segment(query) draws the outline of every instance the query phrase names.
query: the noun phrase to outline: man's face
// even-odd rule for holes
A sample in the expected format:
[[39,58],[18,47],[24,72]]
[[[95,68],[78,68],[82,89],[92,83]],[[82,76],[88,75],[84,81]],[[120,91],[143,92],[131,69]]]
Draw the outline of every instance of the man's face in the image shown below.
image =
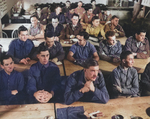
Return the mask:
[[78,16],[73,16],[71,20],[72,20],[72,24],[76,26],[79,20]]
[[100,19],[95,19],[92,23],[94,27],[95,27],[99,26],[100,22]]
[[56,13],[59,13],[57,14],[61,13],[62,10],[61,7],[57,7],[56,9]]
[[38,53],[37,56],[39,60],[39,62],[43,65],[47,64],[49,60],[49,51],[48,50],[46,51],[41,51],[39,55]]
[[87,12],[88,14],[92,14],[93,13],[93,9],[89,9]]
[[97,3],[94,1],[90,4],[95,5]]
[[20,34],[18,35],[20,39],[20,40],[25,41],[28,39],[28,31],[20,31]]
[[57,18],[55,19],[52,18],[52,23],[53,27],[57,27],[59,23],[58,19]]
[[14,67],[14,62],[11,57],[8,59],[3,60],[3,65],[1,65],[1,66],[7,74],[9,74],[13,71]]
[[82,46],[84,46],[86,42],[86,39],[85,41],[84,36],[77,35],[78,40],[78,44]]
[[140,42],[144,41],[146,34],[145,32],[140,32],[140,34],[136,34],[135,36],[137,41]]
[[70,2],[66,2],[66,7],[70,7]]
[[36,10],[39,15],[41,12],[41,8],[37,8],[37,10]]
[[48,38],[50,37],[46,37],[46,43],[48,47],[52,47],[54,44],[54,37]]
[[32,17],[30,20],[32,25],[35,26],[36,24],[37,26],[38,20],[36,17]]
[[130,56],[129,54],[125,60],[124,66],[127,67],[132,67],[134,63],[134,58],[133,54],[130,54]]
[[117,26],[119,22],[119,19],[117,18],[115,18],[111,21],[114,26]]
[[99,70],[99,66],[91,66],[87,69],[84,69],[85,74],[85,78],[89,81],[95,81],[98,75]]
[[109,36],[107,41],[109,45],[115,45],[116,43],[116,36],[115,35],[113,36]]

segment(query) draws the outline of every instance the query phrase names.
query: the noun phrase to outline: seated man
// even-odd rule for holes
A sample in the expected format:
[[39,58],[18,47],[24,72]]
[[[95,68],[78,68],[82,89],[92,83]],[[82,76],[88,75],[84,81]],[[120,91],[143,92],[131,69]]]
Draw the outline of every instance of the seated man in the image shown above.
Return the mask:
[[89,58],[93,58],[98,61],[99,59],[99,57],[95,48],[92,44],[85,40],[88,40],[89,36],[88,33],[83,31],[84,32],[80,32],[78,36],[77,36],[79,40],[76,44],[72,45],[72,47],[71,47],[67,57],[67,59],[75,63],[76,64],[78,64],[82,66],[85,60]]
[[14,62],[12,56],[8,55],[7,55],[3,53],[1,59],[1,66],[3,70],[1,71],[0,72],[0,78],[1,76],[0,80],[1,84],[0,82],[0,104],[8,105],[11,104],[19,104],[23,103],[23,99],[24,99],[23,95],[24,81],[23,75],[21,73],[14,70]]
[[15,64],[16,63],[20,63],[27,64],[28,62],[29,59],[30,61],[29,55],[34,48],[34,45],[32,41],[28,39],[28,29],[26,27],[22,26],[21,25],[18,29],[18,36],[19,38],[12,41],[9,46],[8,54],[9,54],[14,57]]
[[71,6],[71,2],[68,0],[67,0],[65,4],[65,7],[62,8],[62,13],[67,14],[65,13],[69,12],[69,10]]
[[93,59],[90,59],[85,62],[84,70],[77,71],[72,74],[68,77],[68,81],[67,83],[65,92],[64,96],[65,102],[66,104],[70,104],[76,101],[92,102],[101,103],[107,103],[107,102],[109,99],[109,95],[106,88],[104,79],[102,74],[100,70],[99,69],[99,65],[97,61]]
[[126,41],[125,45],[125,49],[127,52],[127,50],[132,52],[135,57],[138,58],[145,59],[149,57],[149,42],[147,38],[145,37],[146,35],[146,31],[142,29],[138,29],[140,30],[137,30],[134,36],[129,37]]
[[29,29],[29,39],[34,40],[41,39],[39,38],[44,38],[44,28],[42,24],[40,24],[39,20],[38,22],[38,17],[35,15],[33,15],[30,17],[31,25]]
[[124,37],[125,35],[125,33],[122,27],[118,24],[119,20],[119,19],[115,14],[113,17],[112,15],[111,22],[112,23],[107,23],[109,24],[105,25],[104,29],[105,33],[108,31],[112,30],[115,31],[115,36],[118,37]]
[[67,25],[65,29],[66,34],[66,38],[69,39],[75,38],[79,33],[79,32],[83,31],[81,24],[79,22],[79,15],[74,13],[72,16],[72,20],[71,18],[72,22],[73,23],[67,24]]
[[123,51],[125,52],[122,52],[120,56],[121,62],[121,63],[118,67],[113,70],[111,77],[112,83],[113,91],[112,95],[114,99],[115,98],[119,96],[131,96],[133,97],[138,96],[139,90],[139,84],[137,71],[134,67],[133,69],[134,57],[132,53],[133,52],[127,51]]
[[86,32],[90,35],[89,40],[93,41],[94,42],[98,42],[98,44],[100,39],[104,39],[105,37],[105,33],[103,29],[103,27],[100,23],[100,20],[98,16],[93,16],[92,21],[91,19],[91,24],[88,25],[86,29]]
[[45,42],[43,42],[38,46],[41,47],[47,47],[49,51],[50,55],[49,58],[52,62],[57,63],[58,61],[62,61],[63,60],[65,56],[65,52],[64,52],[62,47],[60,43],[61,42],[54,41],[54,37],[52,33],[46,31],[45,34]]
[[45,47],[41,47],[38,49],[38,53],[37,56],[39,60],[38,62],[32,65],[29,71],[29,73],[27,85],[27,92],[29,96],[29,101],[30,103],[34,103],[39,102],[44,103],[54,100],[52,99],[57,100],[58,96],[58,91],[60,78],[60,74],[59,69],[54,63],[49,61],[49,52],[47,48]]
[[141,95],[144,96],[150,96],[150,63],[148,63],[141,77],[140,85],[141,87]]
[[82,7],[83,3],[84,2],[80,1],[79,0],[77,8],[75,8],[75,13],[79,15],[79,20],[85,12],[85,9]]
[[56,41],[59,41],[62,35],[61,36],[61,32],[64,28],[62,24],[59,24],[59,21],[58,16],[57,18],[56,16],[52,18],[52,24],[48,24],[46,27],[46,33],[47,31],[50,32],[54,37],[55,42]]
[[113,31],[107,31],[105,35],[106,39],[106,40],[101,41],[99,46],[99,50],[98,52],[100,59],[113,62],[117,62],[120,61],[120,55],[122,51],[122,47],[120,41],[116,40],[115,32]]
[[72,4],[69,10],[66,14],[65,16],[66,20],[66,24],[72,23],[71,18],[72,20],[72,16],[75,12],[74,13],[75,6],[76,5]]

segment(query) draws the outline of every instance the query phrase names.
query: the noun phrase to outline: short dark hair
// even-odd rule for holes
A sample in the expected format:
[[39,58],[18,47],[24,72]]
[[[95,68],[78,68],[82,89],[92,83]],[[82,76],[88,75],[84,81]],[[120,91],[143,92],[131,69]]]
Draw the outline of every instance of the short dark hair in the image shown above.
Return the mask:
[[144,29],[139,28],[135,30],[135,33],[139,35],[141,32],[144,33],[146,33],[146,30]]
[[128,55],[132,54],[132,52],[130,51],[123,51],[120,56],[121,61],[124,59],[126,59]]
[[120,19],[119,18],[119,17],[115,15],[113,15],[111,19],[112,20],[116,18]]
[[75,13],[74,13],[71,18],[74,18],[72,17],[77,16],[79,19],[79,15]]
[[54,19],[58,19],[59,22],[59,20],[58,16],[54,16],[54,17],[51,18]]
[[105,35],[105,36],[108,41],[109,38],[107,37],[111,37],[115,35],[115,32],[111,30],[109,31],[107,31]]
[[18,29],[18,33],[19,35],[21,31],[28,31],[28,29],[23,25],[19,27]]
[[91,3],[94,1],[96,2],[96,0],[92,0],[91,1]]
[[81,2],[83,5],[83,3],[84,2],[80,1],[77,3]]
[[87,69],[92,66],[99,66],[98,61],[94,60],[96,59],[91,58],[89,59],[88,59],[84,62],[83,66],[86,70]]
[[95,19],[99,19],[99,17],[97,16],[93,16],[91,22],[92,23]]
[[44,37],[46,41],[47,36],[49,38],[50,38],[54,36],[54,34],[52,32],[48,31],[45,30]]
[[87,32],[83,31],[81,33],[80,31],[78,35],[83,36],[85,40],[88,40],[89,38],[89,34]]
[[3,52],[1,55],[0,61],[2,66],[4,63],[3,61],[7,59],[12,58],[13,62],[14,61],[12,56],[8,54],[6,53],[8,52]]
[[66,3],[68,2],[71,3],[69,0],[67,0]]
[[43,51],[49,51],[47,47],[45,46],[39,46],[37,50],[37,54],[39,54]]
[[38,16],[34,14],[30,16],[30,20],[32,17],[36,17],[37,19],[38,20],[39,20]]

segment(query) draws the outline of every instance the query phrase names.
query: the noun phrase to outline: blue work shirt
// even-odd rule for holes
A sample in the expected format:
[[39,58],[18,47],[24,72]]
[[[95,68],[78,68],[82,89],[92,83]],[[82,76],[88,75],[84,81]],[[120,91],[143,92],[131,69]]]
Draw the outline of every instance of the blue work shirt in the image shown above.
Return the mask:
[[117,42],[114,46],[110,46],[107,42],[107,40],[104,40],[100,42],[99,49],[98,53],[100,57],[100,59],[107,61],[111,61],[112,59],[118,57],[116,58],[120,58],[120,54],[122,53],[122,47],[120,41],[117,40]]
[[86,45],[84,46],[79,45],[78,42],[75,44],[71,46],[70,51],[71,51],[75,54],[72,56],[76,59],[81,59],[85,60],[89,58],[92,58],[94,53],[97,52],[94,46],[95,45],[93,45],[87,41],[86,40]]
[[58,67],[52,62],[48,62],[48,64],[44,65],[43,66],[40,62],[36,62],[38,63],[33,64],[30,69],[29,72],[28,80],[27,85],[27,92],[32,99],[34,94],[34,93],[40,90],[44,90],[49,92],[54,91],[54,95],[55,97],[58,93],[58,91],[60,83],[60,72]]
[[[22,74],[21,73],[14,70],[13,73],[12,71],[10,75],[9,75],[3,70],[1,71],[0,72],[0,102],[2,102],[2,104],[11,104],[11,102],[14,103],[16,103],[11,101],[15,98],[16,98],[19,93],[23,90],[24,86],[24,79]],[[18,94],[14,95],[11,94],[12,89],[13,90],[17,90],[18,92]]]
[[79,90],[84,87],[85,82],[86,83],[84,75],[84,70],[81,70],[77,71],[73,73],[68,77],[68,81],[66,87],[64,96],[65,102],[65,104],[70,104],[74,102],[80,100],[78,101],[89,102],[106,103],[109,99],[109,95],[105,85],[105,80],[104,82],[103,74],[100,72],[99,72],[97,77],[95,81],[93,82],[95,89],[95,91],[94,92],[90,91],[85,93],[80,92]]
[[25,41],[23,41],[19,39],[15,39],[10,43],[8,53],[9,54],[14,57],[14,59],[15,63],[19,63],[21,59],[28,57],[29,57],[29,55],[31,51],[34,47],[34,45],[32,41],[28,39]]

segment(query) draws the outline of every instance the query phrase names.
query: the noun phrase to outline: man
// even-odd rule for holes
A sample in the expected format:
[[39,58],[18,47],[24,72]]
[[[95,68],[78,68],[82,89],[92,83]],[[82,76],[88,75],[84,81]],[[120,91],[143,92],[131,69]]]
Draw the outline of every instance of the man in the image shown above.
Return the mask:
[[32,65],[29,71],[29,73],[27,85],[27,92],[29,96],[29,101],[30,103],[34,103],[38,102],[45,103],[54,100],[58,97],[58,90],[59,86],[58,86],[60,82],[60,75],[59,68],[53,63],[49,61],[49,52],[47,48],[45,47],[39,47],[38,53],[37,56],[39,60],[38,62]]
[[41,37],[41,39],[44,38],[44,26],[43,25],[39,23],[38,18],[36,15],[33,15],[30,17],[31,25],[29,29],[29,39],[34,40],[40,39]]
[[99,46],[99,50],[98,52],[100,59],[113,62],[119,62],[120,60],[120,55],[122,51],[122,47],[120,41],[116,40],[115,32],[113,31],[107,31],[105,35],[106,39],[106,40],[101,41]]
[[146,35],[146,31],[142,29],[138,29],[135,34],[135,35],[130,37],[126,40],[125,47],[126,52],[127,50],[132,52],[135,58],[145,59],[149,57],[149,42],[147,37],[145,37]]
[[67,14],[65,13],[69,12],[70,6],[71,6],[71,2],[68,0],[67,0],[65,4],[65,7],[62,8],[62,13]]
[[81,24],[79,22],[79,15],[74,13],[72,16],[72,20],[71,18],[72,22],[73,23],[67,24],[67,25],[65,29],[66,34],[66,38],[68,39],[72,39],[76,37],[79,33],[79,32],[83,31]]
[[21,25],[18,29],[18,36],[19,38],[12,41],[9,46],[8,54],[9,54],[14,57],[14,59],[15,63],[19,63],[28,64],[28,60],[30,60],[29,55],[34,48],[34,45],[32,41],[28,39],[28,31],[26,27],[22,26]]
[[47,47],[49,51],[50,55],[49,58],[52,62],[57,63],[58,61],[62,61],[63,60],[65,56],[65,52],[64,52],[62,47],[60,43],[61,42],[54,41],[55,38],[51,32],[47,32],[46,30],[45,35],[45,42],[43,42],[38,46],[41,47]]
[[91,0],[91,4],[93,9],[93,14],[97,16],[98,16],[99,13],[101,13],[100,7],[96,5],[96,0]]
[[1,59],[1,66],[3,70],[1,71],[0,72],[0,78],[1,76],[0,80],[1,84],[0,82],[0,104],[8,105],[11,104],[19,104],[23,103],[23,93],[24,83],[24,79],[21,73],[14,70],[14,62],[12,56],[3,53]]
[[111,77],[113,89],[113,92],[112,97],[115,98],[119,96],[127,96],[127,97],[129,96],[134,97],[138,96],[139,90],[139,85],[138,76],[137,72],[135,68],[133,68],[134,61],[134,57],[132,53],[133,52],[127,51],[123,51],[125,52],[122,52],[120,56],[121,62],[121,63],[118,67],[113,70]]
[[85,9],[82,7],[83,3],[84,2],[80,1],[79,0],[77,8],[75,8],[75,13],[79,15],[79,20],[85,12]]
[[141,77],[140,85],[141,87],[141,95],[144,96],[150,96],[150,63],[148,63]]
[[107,23],[109,24],[105,25],[104,29],[105,33],[108,31],[113,30],[115,32],[115,36],[118,37],[124,37],[125,35],[125,33],[122,27],[117,23],[119,23],[119,19],[115,14],[113,17],[112,15],[111,22],[112,23]]
[[89,36],[87,32],[82,31],[82,33],[81,31],[77,37],[79,41],[71,47],[67,57],[67,59],[75,63],[76,64],[77,64],[82,66],[85,60],[91,58],[93,58],[98,61],[99,59],[99,57],[95,48],[92,44],[85,40],[88,40]]
[[107,103],[108,99],[109,101],[109,96],[107,90],[105,86],[105,82],[102,74],[99,70],[99,65],[97,61],[93,59],[90,59],[85,62],[84,70],[77,71],[72,74],[68,77],[68,81],[66,87],[65,93],[64,96],[65,102],[66,104],[70,104],[76,101],[92,102],[103,103]]
[[51,32],[51,33],[54,37],[55,42],[56,41],[59,41],[61,37],[62,37],[61,32],[63,29],[64,28],[62,24],[59,24],[59,20],[57,16],[56,16],[52,18],[52,24],[48,24],[46,27],[46,32],[49,31],[47,32]]

